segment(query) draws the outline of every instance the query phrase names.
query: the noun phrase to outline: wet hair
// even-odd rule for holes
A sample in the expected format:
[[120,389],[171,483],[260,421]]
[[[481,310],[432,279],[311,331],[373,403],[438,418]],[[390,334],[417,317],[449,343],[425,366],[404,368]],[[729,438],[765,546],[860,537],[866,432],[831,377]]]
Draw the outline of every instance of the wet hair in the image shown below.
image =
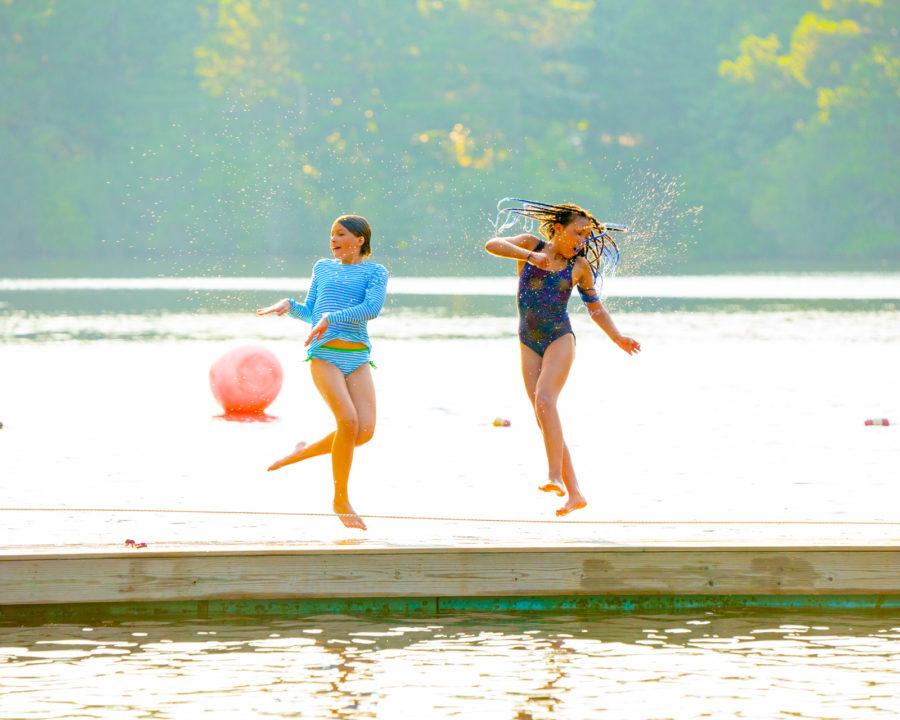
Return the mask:
[[[539,225],[539,232],[549,239],[553,237],[555,233],[554,225],[558,223],[565,227],[580,217],[587,219],[590,223],[593,234],[602,236],[606,231],[605,226],[594,218],[590,212],[573,203],[563,203],[556,205],[541,206],[527,205],[523,208],[523,214],[534,219]],[[577,254],[584,254],[584,248]]]
[[349,214],[337,218],[335,222],[340,224],[349,232],[355,236],[359,237],[363,237],[364,241],[360,249],[360,255],[364,257],[370,255],[371,251],[370,240],[371,242],[371,228],[367,220],[363,216]]
[[[619,259],[618,246],[608,234],[606,225],[596,220],[590,212],[573,203],[551,204],[519,198],[508,197],[500,200],[497,205],[498,215],[492,224],[498,233],[512,229],[522,220],[526,232],[530,232],[537,224],[541,233],[549,239],[555,234],[554,224],[559,223],[566,226],[578,217],[584,217],[590,221],[592,229],[592,236],[576,250],[576,255],[583,255],[590,266],[595,280],[602,286],[604,276],[611,276],[615,274]],[[613,227],[613,229],[625,231],[626,227]]]

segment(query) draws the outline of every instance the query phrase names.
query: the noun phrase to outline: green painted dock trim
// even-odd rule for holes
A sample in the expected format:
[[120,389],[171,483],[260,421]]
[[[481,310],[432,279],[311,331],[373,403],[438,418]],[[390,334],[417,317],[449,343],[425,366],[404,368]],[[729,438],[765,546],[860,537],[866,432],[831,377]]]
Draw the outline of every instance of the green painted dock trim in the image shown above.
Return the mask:
[[159,602],[85,603],[0,606],[0,622],[30,624],[90,621],[122,621],[148,619],[205,619],[230,616],[291,618],[331,614],[378,617],[433,616],[466,613],[672,613],[698,611],[724,611],[748,609],[833,611],[900,610],[900,595],[581,595],[573,596],[422,597],[406,598],[313,598],[291,599],[235,599]]
[[183,601],[91,603],[79,603],[36,605],[0,605],[0,622],[17,622],[34,623],[94,620],[167,619],[203,619],[232,616],[269,617],[296,617],[335,614],[355,616],[400,616],[436,614],[436,598],[313,598],[291,599],[239,599]]
[[619,595],[592,595],[588,596],[529,597],[524,596],[438,598],[439,613],[472,612],[584,612],[611,613],[634,612],[674,612],[743,609],[877,610],[882,609],[900,609],[900,596],[892,595]]

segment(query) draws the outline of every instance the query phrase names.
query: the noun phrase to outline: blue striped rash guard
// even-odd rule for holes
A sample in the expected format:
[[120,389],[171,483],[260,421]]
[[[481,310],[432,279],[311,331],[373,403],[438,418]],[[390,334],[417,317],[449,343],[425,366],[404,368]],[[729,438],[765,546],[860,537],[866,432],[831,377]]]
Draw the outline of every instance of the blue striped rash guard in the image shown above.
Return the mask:
[[367,330],[367,322],[378,316],[385,300],[388,272],[382,265],[371,263],[344,264],[332,259],[321,259],[314,265],[311,284],[303,304],[289,298],[290,306],[289,315],[314,325],[327,313],[329,325],[325,333],[308,348],[312,350],[334,339],[362,343],[371,349],[371,344]]

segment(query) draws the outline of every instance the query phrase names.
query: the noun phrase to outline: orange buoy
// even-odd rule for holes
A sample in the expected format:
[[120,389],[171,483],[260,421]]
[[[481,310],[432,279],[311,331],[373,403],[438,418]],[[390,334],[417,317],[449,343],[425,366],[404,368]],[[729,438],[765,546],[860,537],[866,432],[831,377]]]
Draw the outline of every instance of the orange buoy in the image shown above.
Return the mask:
[[211,365],[209,376],[212,393],[227,415],[244,416],[263,415],[266,408],[274,401],[281,389],[283,380],[282,366],[276,356],[266,348],[256,345],[245,345],[229,351],[218,360]]

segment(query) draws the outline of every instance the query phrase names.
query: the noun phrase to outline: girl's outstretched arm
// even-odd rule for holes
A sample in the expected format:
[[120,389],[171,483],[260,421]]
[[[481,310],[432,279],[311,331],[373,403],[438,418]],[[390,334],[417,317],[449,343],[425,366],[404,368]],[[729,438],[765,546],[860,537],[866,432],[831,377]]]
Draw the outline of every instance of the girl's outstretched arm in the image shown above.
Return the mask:
[[635,340],[620,333],[612,318],[600,301],[599,296],[594,284],[593,274],[587,262],[580,258],[575,270],[574,278],[583,300],[592,319],[610,338],[613,342],[630,355],[640,352],[641,348],[640,343]]
[[319,273],[320,264],[324,261],[319,260],[313,268],[312,278],[310,286],[305,299],[303,303],[299,303],[291,298],[288,299],[289,303],[289,312],[290,316],[303,321],[311,323],[313,319],[313,312],[315,305],[318,291]]
[[599,301],[587,304],[588,310],[593,321],[622,349],[630,355],[640,352],[641,348],[640,343],[632,338],[622,335],[618,330],[608,312]]
[[261,316],[272,313],[281,316],[287,313],[293,317],[308,322],[312,322],[312,314],[316,299],[318,287],[318,276],[317,271],[320,261],[316,263],[313,269],[311,284],[306,296],[304,303],[300,303],[291,298],[285,298],[265,308],[261,308],[257,310],[257,314]]
[[273,313],[279,316],[283,315],[289,311],[291,307],[289,298],[285,298],[267,307],[258,309],[256,313],[260,316]]
[[496,237],[487,241],[484,248],[487,252],[498,257],[514,259],[522,263],[528,262],[545,269],[549,263],[549,259],[546,254],[535,250],[541,241],[532,234],[523,234],[511,237]]

